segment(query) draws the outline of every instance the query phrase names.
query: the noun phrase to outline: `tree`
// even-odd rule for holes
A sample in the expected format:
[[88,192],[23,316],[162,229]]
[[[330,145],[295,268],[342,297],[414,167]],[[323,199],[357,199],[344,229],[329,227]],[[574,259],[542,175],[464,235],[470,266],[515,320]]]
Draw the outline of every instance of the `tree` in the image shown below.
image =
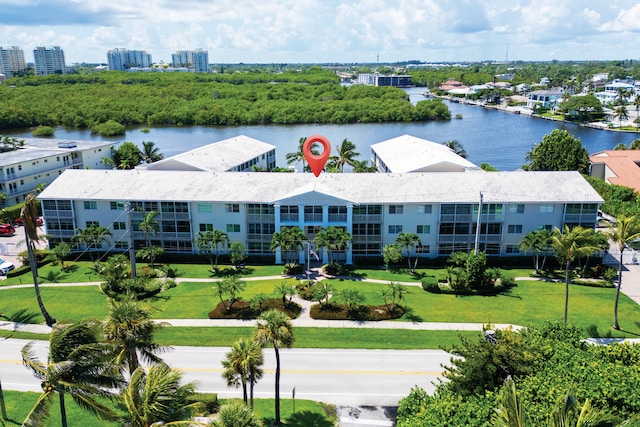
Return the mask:
[[527,423],[527,419],[522,402],[517,394],[514,380],[509,377],[502,389],[502,393],[500,405],[495,409],[492,418],[493,427],[526,427]]
[[416,250],[417,245],[422,244],[418,235],[414,233],[400,232],[396,238],[395,243],[403,247],[406,251],[406,257],[408,261],[408,265],[411,273],[415,272],[417,266],[418,258],[417,253],[413,266],[411,262],[411,252]]
[[216,283],[215,289],[221,302],[225,308],[227,310],[231,309],[233,305],[238,299],[238,293],[242,291],[246,286],[246,282],[240,280],[238,276],[234,275],[235,276],[228,276]]
[[613,149],[616,150],[627,150],[627,145],[624,143],[619,143],[615,145]]
[[[636,139],[632,141],[629,148],[631,150],[640,150],[640,139]],[[636,98],[640,100],[640,96]]]
[[289,348],[293,345],[294,337],[290,320],[284,313],[278,310],[273,309],[265,312],[257,319],[257,326],[254,335],[255,340],[263,347],[269,345],[273,346],[276,360],[275,383],[275,425],[281,425],[280,408],[280,396],[279,392],[280,386],[280,357],[279,348]]
[[189,404],[187,398],[196,392],[195,383],[181,384],[182,375],[179,370],[171,368],[165,364],[159,364],[149,367],[148,371],[141,367],[136,368],[132,374],[129,383],[122,392],[122,401],[128,415],[128,424],[132,427],[148,427],[152,425],[205,425],[188,419],[201,408],[202,404],[198,402]]
[[367,160],[359,161],[354,159],[353,162],[353,172],[356,173],[374,173],[378,171],[376,166],[374,165],[369,165]]
[[569,285],[570,283],[570,267],[572,262],[581,257],[587,256],[601,248],[593,242],[593,236],[594,232],[592,229],[588,229],[578,226],[571,228],[565,226],[563,233],[556,227],[553,232],[551,238],[551,247],[556,257],[565,270],[565,287],[564,324],[567,324],[568,318]]
[[575,120],[580,123],[591,122],[601,119],[603,116],[603,108],[602,104],[595,96],[590,94],[591,95],[579,96],[573,96],[567,100],[562,102],[559,106],[560,111],[564,114],[566,120]]
[[551,133],[544,136],[543,141],[534,145],[531,151],[527,154],[526,159],[530,162],[527,166],[528,170],[535,171],[553,171],[576,170],[583,174],[588,174],[590,165],[589,154],[582,144],[579,138],[574,137],[565,130],[555,129]]
[[343,228],[335,226],[330,226],[326,228],[321,227],[314,239],[314,243],[318,249],[325,248],[327,251],[329,258],[329,263],[333,264],[333,259],[332,255],[333,251],[340,251],[346,249],[348,245],[352,240],[351,234]]
[[247,257],[246,253],[245,248],[242,242],[238,241],[234,241],[229,244],[229,255],[230,261],[236,270],[246,261]]
[[36,247],[36,243],[41,241],[41,237],[38,233],[37,226],[37,221],[38,213],[35,195],[31,192],[25,199],[21,212],[21,217],[23,224],[30,268],[31,269],[35,292],[38,305],[47,325],[51,327],[56,323],[56,319],[49,314],[45,307],[42,299],[38,282],[38,278],[37,263],[35,255]]
[[[216,229],[203,232],[199,232],[196,236],[196,245],[199,249],[201,253],[207,254],[213,271],[217,271],[219,253],[221,245],[229,244],[229,239],[227,234],[221,230]],[[215,258],[212,257],[212,253],[215,253]]]
[[396,243],[392,244],[384,245],[382,253],[383,257],[383,261],[385,265],[385,270],[388,271],[390,263],[396,263],[400,261],[403,257],[402,250],[402,246]]
[[[230,351],[225,354],[225,358],[222,362],[224,370],[222,375],[225,379],[228,386],[241,386],[243,391],[243,399],[246,406],[247,402],[253,411],[253,392],[254,386],[263,374],[261,367],[264,362],[262,347],[258,342],[249,338],[240,338],[233,343]],[[250,388],[249,398],[247,392],[247,384]]]
[[[310,170],[306,161],[303,148],[307,138],[305,137],[301,137],[298,143],[298,147],[297,151],[285,154],[285,159],[288,165],[295,164],[302,162],[303,168],[302,172],[309,172]],[[313,144],[310,151],[315,155],[319,155],[319,151],[317,147],[317,144]]]
[[[296,226],[291,227],[282,227],[280,231],[273,234],[270,249],[275,252],[279,247],[283,253],[283,257],[286,263],[296,263],[295,252],[303,249],[303,241],[307,240],[307,237],[300,227]],[[286,258],[288,256],[291,258]]]
[[143,148],[141,151],[141,159],[146,163],[153,163],[163,159],[165,157],[159,151],[158,147],[156,146],[154,142],[150,141],[142,141]]
[[338,155],[329,157],[329,160],[333,160],[337,168],[342,172],[344,172],[344,167],[345,163],[353,167],[355,158],[361,154],[356,152],[356,148],[355,144],[347,139],[344,139],[340,145],[336,147]]
[[450,149],[456,154],[461,157],[466,159],[468,155],[462,144],[459,141],[455,140],[449,140],[442,144],[444,145]]
[[[519,245],[520,250],[522,250],[526,253],[532,250],[534,257],[534,267],[536,274],[540,274],[544,267],[547,254],[550,250],[550,244],[551,232],[547,230],[536,230],[526,234],[522,239]],[[542,259],[540,262],[540,257],[542,254]]]
[[142,159],[141,153],[138,147],[132,142],[127,142],[122,143],[117,149],[113,151],[112,155],[113,161],[113,165],[118,169],[132,169],[141,163]]
[[[636,120],[635,118],[636,126],[636,131],[638,131],[640,124],[640,95],[639,97],[637,93],[636,95],[633,104],[635,108],[636,114]],[[633,149],[635,148],[630,148]]]
[[101,226],[95,222],[84,229],[77,229],[75,234],[72,238],[72,242],[85,246],[90,255],[92,261],[93,261],[93,257],[91,249],[92,247],[98,250],[103,243],[110,243],[108,236],[112,236],[112,232],[105,226]]
[[84,322],[63,327],[54,326],[49,339],[49,354],[47,363],[39,361],[35,355],[32,342],[24,346],[22,350],[23,364],[32,371],[36,377],[42,381],[42,392],[35,405],[25,419],[22,426],[39,426],[48,417],[54,396],[58,393],[62,426],[67,427],[65,395],[69,394],[79,406],[101,419],[115,421],[119,415],[100,402],[98,398],[109,398],[113,397],[109,390],[121,385],[122,379],[118,372],[113,370],[113,365],[108,357],[109,352],[106,346],[99,344],[94,323]]
[[156,219],[159,213],[154,210],[150,211],[145,213],[142,221],[138,225],[138,229],[143,233],[143,237],[145,241],[145,248],[138,251],[138,255],[144,260],[147,260],[153,269],[155,258],[165,252],[161,247],[153,247],[151,238],[159,229],[159,224]]
[[622,120],[627,120],[629,117],[628,111],[625,105],[620,105],[616,107],[614,111],[614,115],[618,118],[619,122],[619,126],[621,129],[622,125]]
[[617,244],[620,252],[620,256],[618,266],[618,283],[616,289],[616,294],[614,306],[614,314],[613,329],[620,329],[618,318],[618,306],[619,298],[622,282],[623,260],[623,255],[628,243],[640,237],[640,226],[635,215],[628,216],[621,213],[616,219],[615,224],[609,221],[605,221],[608,229],[608,236],[613,244]]
[[397,283],[390,282],[387,286],[382,289],[381,294],[383,298],[384,302],[387,307],[388,311],[392,312],[400,303],[404,297],[405,293],[407,292],[405,287]]
[[139,367],[139,356],[147,363],[160,364],[163,360],[155,354],[166,351],[170,348],[154,342],[154,335],[164,324],[154,322],[151,318],[150,312],[137,301],[130,296],[120,301],[112,299],[109,300],[109,311],[107,319],[103,323],[103,331],[106,341],[116,346],[116,353],[114,359],[117,364],[126,367],[130,375]]
[[52,250],[47,258],[53,262],[61,264],[61,269],[65,270],[64,262],[71,254],[71,246],[67,243],[63,241],[57,244]]

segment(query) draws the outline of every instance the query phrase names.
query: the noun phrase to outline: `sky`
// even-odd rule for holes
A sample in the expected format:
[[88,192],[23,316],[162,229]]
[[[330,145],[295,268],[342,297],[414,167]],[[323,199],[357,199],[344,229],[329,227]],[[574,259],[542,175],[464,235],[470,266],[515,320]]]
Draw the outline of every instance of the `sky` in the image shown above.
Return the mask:
[[640,2],[634,0],[292,0],[0,0],[0,46],[18,46],[24,50],[26,62],[33,62],[33,48],[37,46],[59,46],[64,50],[67,63],[106,63],[106,51],[115,48],[144,50],[151,54],[153,62],[171,62],[171,54],[179,50],[206,49],[211,63],[367,63],[415,60],[430,62],[495,61],[603,60],[640,59]]

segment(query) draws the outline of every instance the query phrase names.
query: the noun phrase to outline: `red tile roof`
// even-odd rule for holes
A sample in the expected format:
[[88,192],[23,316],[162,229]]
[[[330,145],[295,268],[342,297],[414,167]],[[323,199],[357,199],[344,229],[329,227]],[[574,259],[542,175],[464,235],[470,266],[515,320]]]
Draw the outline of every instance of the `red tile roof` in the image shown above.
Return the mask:
[[637,191],[640,191],[640,150],[606,150],[592,154],[589,159],[594,164],[604,164],[608,170],[605,178],[610,184],[620,185],[632,188]]

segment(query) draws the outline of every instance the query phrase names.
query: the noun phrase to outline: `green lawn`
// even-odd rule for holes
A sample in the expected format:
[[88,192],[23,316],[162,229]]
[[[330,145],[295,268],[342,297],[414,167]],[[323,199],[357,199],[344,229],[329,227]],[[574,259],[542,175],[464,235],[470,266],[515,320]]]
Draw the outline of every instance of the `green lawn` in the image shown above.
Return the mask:
[[[299,399],[295,399],[295,413],[294,409],[294,401],[290,399],[281,399],[281,417],[287,426],[296,427],[306,427],[310,426],[325,427],[332,427],[336,419],[334,406],[318,402]],[[35,403],[39,394],[31,392],[4,391],[5,404],[8,417],[6,421],[0,420],[0,426],[20,426]],[[67,412],[68,426],[97,427],[114,427],[123,425],[119,423],[102,421],[77,406],[68,396],[65,400]],[[274,399],[255,399],[254,411],[268,426],[274,419]],[[56,399],[51,407],[50,418],[44,423],[40,425],[43,427],[57,427],[61,425],[58,401],[56,395]],[[226,401],[221,399],[221,404]]]

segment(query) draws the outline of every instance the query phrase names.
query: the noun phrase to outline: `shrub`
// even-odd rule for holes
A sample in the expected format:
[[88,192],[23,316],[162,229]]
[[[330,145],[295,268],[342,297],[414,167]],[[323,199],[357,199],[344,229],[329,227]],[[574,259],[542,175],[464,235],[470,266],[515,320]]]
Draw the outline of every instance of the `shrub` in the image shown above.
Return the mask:
[[324,273],[331,276],[338,276],[342,273],[342,269],[341,265],[335,262],[333,262],[323,266],[322,269],[323,273]]
[[294,276],[300,274],[304,271],[304,267],[300,264],[294,263],[288,263],[284,265],[283,271],[282,275]]
[[101,123],[93,127],[92,131],[99,134],[103,136],[116,136],[125,134],[125,126],[113,120],[108,120],[107,122]]
[[48,126],[41,125],[36,128],[32,131],[32,135],[35,136],[39,137],[46,136],[53,136],[54,134],[54,130],[52,127]]
[[217,394],[211,393],[195,393],[185,398],[188,404],[198,403],[198,402],[203,404],[207,413],[212,414],[216,413],[219,407],[218,399],[217,398]]
[[433,276],[427,276],[422,279],[422,288],[426,291],[432,293],[442,293],[442,290],[439,285],[438,282],[437,278]]

